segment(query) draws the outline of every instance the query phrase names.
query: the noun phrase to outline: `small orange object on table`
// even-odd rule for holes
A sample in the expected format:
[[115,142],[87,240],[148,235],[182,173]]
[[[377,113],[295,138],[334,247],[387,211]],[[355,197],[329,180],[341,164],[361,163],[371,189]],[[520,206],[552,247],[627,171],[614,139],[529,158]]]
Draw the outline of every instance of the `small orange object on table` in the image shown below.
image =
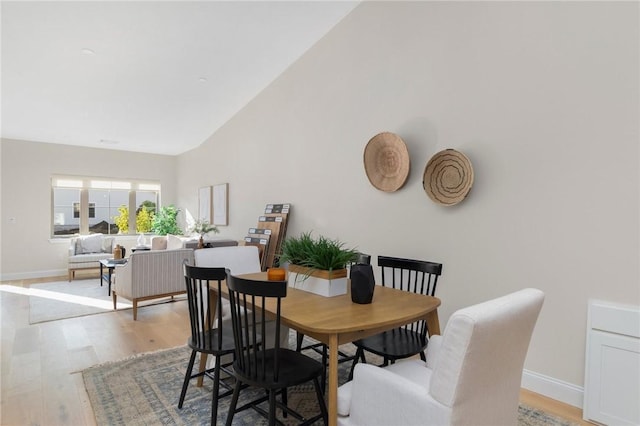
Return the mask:
[[286,278],[286,271],[282,268],[269,268],[267,272],[267,274],[268,280],[275,281],[284,281]]

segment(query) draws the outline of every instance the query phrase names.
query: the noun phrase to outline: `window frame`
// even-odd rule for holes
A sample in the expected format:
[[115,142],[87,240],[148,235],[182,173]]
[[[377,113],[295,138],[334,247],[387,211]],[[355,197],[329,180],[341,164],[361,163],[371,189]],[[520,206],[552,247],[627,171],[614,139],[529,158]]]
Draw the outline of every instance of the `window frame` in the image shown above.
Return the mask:
[[[128,208],[129,212],[128,223],[128,232],[124,234],[112,234],[109,225],[109,235],[136,235],[136,222],[137,196],[138,192],[155,193],[156,212],[160,209],[161,189],[161,182],[147,179],[129,179],[63,175],[51,175],[50,238],[55,239],[63,239],[81,235],[90,235],[89,216],[90,212],[89,191],[94,190],[122,191],[128,189]],[[78,232],[73,234],[56,234],[55,224],[56,208],[55,191],[58,188],[78,189],[79,193],[80,212]],[[111,217],[107,222],[112,225]],[[73,207],[71,215],[73,219]]]

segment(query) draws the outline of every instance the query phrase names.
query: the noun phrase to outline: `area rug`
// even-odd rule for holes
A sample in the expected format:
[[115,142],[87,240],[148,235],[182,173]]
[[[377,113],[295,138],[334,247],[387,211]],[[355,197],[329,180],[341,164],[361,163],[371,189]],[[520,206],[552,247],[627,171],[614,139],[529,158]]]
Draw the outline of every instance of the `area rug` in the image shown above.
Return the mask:
[[[210,424],[212,382],[206,379],[204,386],[199,389],[195,384],[195,379],[189,386],[182,409],[176,408],[190,352],[188,347],[175,348],[136,356],[128,359],[92,367],[81,372],[94,412],[97,425],[126,425],[135,426],[160,424],[165,425],[201,425]],[[312,384],[290,388],[289,405],[306,416],[311,417],[318,412],[317,404]],[[570,426],[572,423],[527,406],[521,405],[519,411],[519,419],[518,426]],[[250,426],[267,424],[266,420],[254,410],[249,409],[235,415],[233,424]],[[218,424],[225,424],[230,397],[219,400],[218,417]],[[241,394],[239,405],[263,394],[246,388]],[[339,384],[346,382],[351,363],[341,363],[339,371]],[[285,425],[297,423],[291,417],[284,419],[278,416]],[[346,345],[340,349],[350,353],[352,345]],[[321,420],[316,424],[322,424]]]
[[[30,309],[29,322],[33,324],[62,319],[109,312],[113,312],[113,305],[112,296],[108,295],[106,284],[100,287],[100,280],[97,278],[81,280],[53,282],[31,285],[28,289]],[[117,303],[118,310],[125,309],[131,309],[132,305],[130,301],[120,298]],[[147,302],[147,304],[165,303],[171,299],[165,298]],[[145,306],[141,302],[138,306]]]

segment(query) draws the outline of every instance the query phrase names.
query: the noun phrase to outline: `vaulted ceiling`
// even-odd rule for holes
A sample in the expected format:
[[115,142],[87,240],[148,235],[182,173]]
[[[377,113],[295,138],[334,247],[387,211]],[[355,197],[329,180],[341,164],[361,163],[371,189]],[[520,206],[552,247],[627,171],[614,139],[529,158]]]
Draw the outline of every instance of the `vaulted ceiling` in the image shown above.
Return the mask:
[[1,2],[1,133],[4,138],[173,155],[179,154],[198,146],[267,86],[357,5],[357,1],[295,1],[273,2],[218,1],[62,2]]

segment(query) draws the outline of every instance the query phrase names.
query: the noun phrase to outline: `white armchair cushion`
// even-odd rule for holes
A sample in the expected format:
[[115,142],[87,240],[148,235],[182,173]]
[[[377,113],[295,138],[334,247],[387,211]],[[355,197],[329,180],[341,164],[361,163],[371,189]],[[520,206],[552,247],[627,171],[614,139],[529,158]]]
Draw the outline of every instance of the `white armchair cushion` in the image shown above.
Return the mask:
[[426,353],[426,366],[433,370],[435,367],[440,353],[440,349],[442,344],[442,335],[433,335],[429,337],[428,346]]
[[[409,362],[401,361],[390,367],[396,367],[395,371],[366,364],[357,364],[354,373],[354,378],[351,385],[345,384],[338,389],[338,425],[365,425],[370,426],[444,424],[448,422],[448,410],[429,396],[427,388],[431,374],[431,370],[425,367],[423,362]],[[419,376],[413,378],[405,377],[404,373],[410,376]],[[423,383],[418,384],[421,379]]]
[[226,247],[220,247],[196,250],[194,254],[196,266],[205,267],[224,267],[229,269],[232,274],[236,275],[259,272],[261,271],[258,248],[254,246],[230,246]]

